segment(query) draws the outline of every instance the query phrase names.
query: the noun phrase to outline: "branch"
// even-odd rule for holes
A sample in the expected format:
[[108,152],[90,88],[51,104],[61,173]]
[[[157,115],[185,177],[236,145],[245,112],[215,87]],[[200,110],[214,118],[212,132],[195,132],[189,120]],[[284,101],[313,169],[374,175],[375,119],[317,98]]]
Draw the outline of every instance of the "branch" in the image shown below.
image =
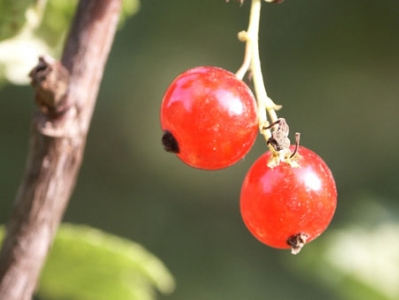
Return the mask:
[[32,84],[36,90],[36,98],[39,108],[32,119],[30,145],[26,169],[22,182],[17,194],[12,214],[7,225],[7,233],[0,254],[0,299],[15,300],[30,300],[34,291],[44,262],[75,185],[82,160],[88,130],[104,68],[117,26],[121,4],[121,0],[80,0],[64,50],[61,62],[55,62],[47,58],[41,58],[37,67],[31,72]]

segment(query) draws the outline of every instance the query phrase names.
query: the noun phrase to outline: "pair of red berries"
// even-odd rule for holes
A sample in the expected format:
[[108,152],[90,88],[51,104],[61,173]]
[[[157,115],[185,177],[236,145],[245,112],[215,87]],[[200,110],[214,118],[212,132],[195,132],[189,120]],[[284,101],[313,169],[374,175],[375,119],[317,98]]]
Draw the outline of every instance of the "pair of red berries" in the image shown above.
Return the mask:
[[[198,67],[182,73],[171,83],[164,96],[161,107],[161,125],[164,132],[162,140],[165,149],[176,154],[183,162],[195,168],[215,170],[231,166],[245,156],[254,144],[259,130],[256,101],[249,87],[232,73],[216,67]],[[304,244],[316,238],[327,228],[335,211],[337,194],[334,180],[328,167],[322,159],[312,151],[300,146],[298,152],[297,161],[300,167],[296,168],[284,162],[273,168],[266,166],[272,155],[270,151],[262,155],[251,167],[244,180],[241,192],[240,205],[243,220],[250,232],[263,243],[276,248],[291,248],[293,253],[297,253]]]

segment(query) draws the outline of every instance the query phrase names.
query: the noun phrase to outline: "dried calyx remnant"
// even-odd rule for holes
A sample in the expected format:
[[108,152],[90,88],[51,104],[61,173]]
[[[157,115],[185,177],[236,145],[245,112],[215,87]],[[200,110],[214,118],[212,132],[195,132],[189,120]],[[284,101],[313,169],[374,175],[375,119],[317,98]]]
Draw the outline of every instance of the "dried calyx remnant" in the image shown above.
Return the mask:
[[290,147],[290,141],[288,137],[289,131],[289,127],[284,118],[279,118],[277,121],[272,124],[268,126],[263,128],[264,129],[269,129],[275,126],[277,126],[275,130],[272,132],[272,136],[267,140],[267,144],[271,144],[275,151],[280,151],[284,149],[286,149]]
[[179,153],[180,151],[180,149],[177,141],[169,130],[165,130],[162,136],[162,143],[165,151],[175,153]]
[[291,253],[294,254],[294,255],[299,253],[302,248],[306,243],[306,242],[309,237],[309,235],[305,233],[301,233],[294,235],[289,238],[288,237],[287,243],[291,248]]
[[284,118],[279,118],[279,119],[267,127],[263,127],[263,130],[274,128],[273,132],[271,133],[271,137],[267,140],[267,144],[270,144],[274,150],[274,154],[268,164],[268,166],[272,168],[277,166],[281,161],[286,162],[293,167],[300,167],[296,161],[299,145],[300,137],[300,133],[297,132],[295,135],[295,142],[296,140],[295,148],[293,152],[291,152],[290,147],[291,143],[288,137],[289,131],[289,126]]

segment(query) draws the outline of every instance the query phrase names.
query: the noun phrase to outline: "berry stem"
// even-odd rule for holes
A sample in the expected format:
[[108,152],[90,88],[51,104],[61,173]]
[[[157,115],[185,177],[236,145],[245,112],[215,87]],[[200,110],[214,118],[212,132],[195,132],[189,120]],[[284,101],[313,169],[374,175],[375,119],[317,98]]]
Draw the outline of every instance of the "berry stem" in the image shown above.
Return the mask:
[[[247,31],[241,31],[238,35],[239,40],[246,42],[245,54],[243,63],[239,70],[236,73],[236,77],[242,80],[245,74],[249,71],[251,72],[254,84],[254,88],[258,106],[259,131],[265,137],[266,141],[271,137],[271,132],[269,128],[269,123],[267,119],[267,112],[270,118],[271,123],[275,123],[278,118],[276,111],[282,107],[277,105],[268,97],[265,87],[263,78],[259,53],[259,48],[258,41],[261,6],[261,0],[252,0],[251,5],[249,23]],[[269,147],[272,151],[271,145]]]

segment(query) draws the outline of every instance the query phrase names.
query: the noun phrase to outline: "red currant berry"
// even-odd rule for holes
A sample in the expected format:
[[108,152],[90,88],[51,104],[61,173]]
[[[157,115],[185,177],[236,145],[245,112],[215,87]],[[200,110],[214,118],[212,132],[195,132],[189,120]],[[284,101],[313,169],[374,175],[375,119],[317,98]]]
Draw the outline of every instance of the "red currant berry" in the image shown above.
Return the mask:
[[208,66],[204,66],[188,70],[177,77],[168,88],[163,98],[161,108],[161,127],[164,132],[162,140],[165,150],[176,153],[181,160],[192,167],[211,170],[224,168],[232,165],[245,156],[254,143],[258,132],[257,109],[254,97],[248,86],[242,81],[236,78],[234,74],[220,68]]
[[[294,254],[298,253],[303,245],[319,236],[328,226],[332,219],[336,208],[337,196],[336,186],[331,171],[323,160],[317,154],[306,148],[299,145],[297,161],[300,167],[296,168],[284,162],[273,168],[266,166],[271,156],[270,151],[262,155],[252,166],[245,177],[241,191],[240,206],[243,221],[251,233],[260,241],[269,246],[277,248],[291,248]],[[295,150],[293,145],[290,150]]]

